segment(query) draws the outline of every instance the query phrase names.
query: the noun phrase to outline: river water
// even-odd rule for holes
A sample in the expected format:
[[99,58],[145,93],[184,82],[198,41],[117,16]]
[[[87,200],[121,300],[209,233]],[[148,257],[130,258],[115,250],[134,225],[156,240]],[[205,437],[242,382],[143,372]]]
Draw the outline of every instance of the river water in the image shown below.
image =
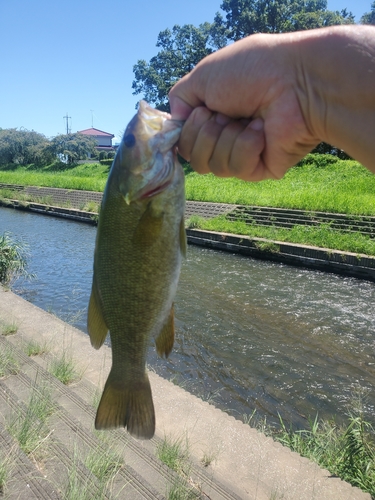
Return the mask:
[[[293,425],[306,427],[306,419],[315,417],[345,419],[353,404],[362,399],[366,417],[375,424],[375,319],[374,315],[375,283],[257,260],[190,245],[183,267],[175,305],[176,325],[176,339],[174,348],[168,360],[158,358],[151,342],[148,357],[148,366],[165,378],[171,379],[186,389],[239,418],[256,412],[256,416],[271,423],[278,420],[278,414]],[[92,265],[96,227],[61,219],[0,208],[0,235],[6,230],[29,245],[29,271],[37,274],[37,279],[29,282],[16,283],[16,291],[29,301],[86,331],[86,314],[92,278]]]

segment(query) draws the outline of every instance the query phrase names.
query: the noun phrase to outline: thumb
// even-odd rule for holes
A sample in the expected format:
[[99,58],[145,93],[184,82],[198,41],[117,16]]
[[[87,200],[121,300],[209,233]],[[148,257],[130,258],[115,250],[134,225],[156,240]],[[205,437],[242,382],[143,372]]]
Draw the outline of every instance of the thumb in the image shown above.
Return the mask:
[[187,103],[181,98],[179,96],[175,95],[171,92],[169,95],[169,100],[172,119],[177,120],[186,120],[193,110],[194,108]]

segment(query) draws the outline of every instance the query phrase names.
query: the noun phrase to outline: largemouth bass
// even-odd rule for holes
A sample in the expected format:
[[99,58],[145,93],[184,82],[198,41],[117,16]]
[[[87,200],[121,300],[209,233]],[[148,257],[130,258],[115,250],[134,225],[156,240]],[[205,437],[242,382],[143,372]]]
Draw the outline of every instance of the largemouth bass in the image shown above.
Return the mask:
[[154,435],[155,425],[155,416],[150,383],[145,369],[147,349],[152,336],[156,337],[156,347],[158,354],[168,356],[172,349],[174,340],[174,325],[173,302],[177,287],[182,257],[186,252],[186,237],[183,218],[185,202],[183,169],[177,160],[173,147],[179,137],[183,123],[172,120],[168,114],[154,109],[141,100],[138,111],[127,127],[112,165],[103,197],[98,225],[94,258],[94,273],[88,312],[88,330],[92,345],[97,349],[101,347],[109,330],[112,347],[112,367],[105,385],[95,420],[96,429],[127,427],[128,432],[135,437],[147,439]]

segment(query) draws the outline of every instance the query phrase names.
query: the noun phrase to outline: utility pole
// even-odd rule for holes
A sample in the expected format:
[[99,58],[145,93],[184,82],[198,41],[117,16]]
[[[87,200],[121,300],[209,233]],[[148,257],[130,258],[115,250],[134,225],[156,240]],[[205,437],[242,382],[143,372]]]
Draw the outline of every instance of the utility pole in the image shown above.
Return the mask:
[[91,125],[93,129],[93,111],[95,110],[90,110],[91,112]]
[[65,119],[66,119],[66,133],[68,136],[69,132],[69,124],[68,120],[72,118],[69,115],[68,117],[68,112],[65,114],[67,115],[62,118]]

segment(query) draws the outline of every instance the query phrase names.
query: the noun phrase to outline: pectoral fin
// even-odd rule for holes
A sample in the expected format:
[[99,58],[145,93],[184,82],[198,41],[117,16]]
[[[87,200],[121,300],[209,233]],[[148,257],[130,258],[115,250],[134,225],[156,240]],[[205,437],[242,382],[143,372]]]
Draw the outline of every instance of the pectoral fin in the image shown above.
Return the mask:
[[174,305],[172,304],[171,310],[166,322],[163,328],[158,336],[155,341],[156,345],[156,349],[159,356],[163,357],[164,354],[167,358],[168,357],[173,348],[174,340]]
[[187,251],[187,240],[185,227],[184,222],[184,218],[182,218],[180,224],[180,235],[179,233],[180,239],[180,246],[181,254],[185,257],[186,257]]
[[138,224],[133,235],[133,241],[137,246],[144,247],[150,247],[159,237],[162,230],[163,220],[163,213],[155,213],[152,208],[152,203],[150,202],[147,207],[145,211],[140,219]]
[[88,331],[90,338],[92,346],[97,349],[101,347],[105,340],[108,330],[108,328],[104,320],[102,312],[99,301],[97,295],[98,293],[94,282],[93,284],[89,303],[88,312],[88,319],[87,323]]

